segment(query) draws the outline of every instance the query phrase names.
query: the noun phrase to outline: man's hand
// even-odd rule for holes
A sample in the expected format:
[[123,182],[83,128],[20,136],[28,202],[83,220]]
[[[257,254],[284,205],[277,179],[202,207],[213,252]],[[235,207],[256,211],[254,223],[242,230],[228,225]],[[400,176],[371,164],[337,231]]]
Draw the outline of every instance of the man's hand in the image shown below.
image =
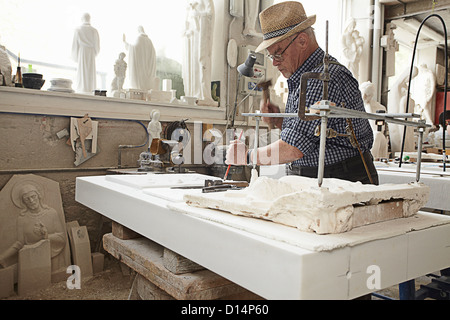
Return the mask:
[[246,165],[247,163],[247,149],[246,144],[239,140],[233,140],[235,141],[231,141],[230,145],[227,151],[225,164],[230,165]]
[[[280,108],[277,106],[269,102],[265,104],[264,100],[261,100],[260,109],[262,113],[280,113]],[[281,129],[282,126],[283,118],[282,118],[262,117],[263,121],[272,127],[276,127]]]

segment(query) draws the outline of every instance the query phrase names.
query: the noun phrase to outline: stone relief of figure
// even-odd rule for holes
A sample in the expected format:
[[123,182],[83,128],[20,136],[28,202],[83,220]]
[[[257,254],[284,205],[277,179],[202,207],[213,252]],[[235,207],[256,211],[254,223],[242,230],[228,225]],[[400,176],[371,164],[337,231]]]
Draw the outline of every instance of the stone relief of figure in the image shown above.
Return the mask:
[[83,24],[76,29],[74,33],[72,49],[72,57],[78,64],[76,80],[75,84],[76,92],[81,93],[87,93],[91,94],[96,88],[96,64],[95,59],[100,50],[100,40],[98,32],[90,23],[90,15],[86,12],[82,17]]
[[23,181],[18,183],[11,189],[11,198],[15,206],[21,210],[17,219],[17,240],[7,249],[0,253],[0,267],[6,267],[6,261],[19,252],[23,248],[37,243],[46,239],[50,240],[52,273],[59,272],[66,269],[68,264],[67,257],[65,253],[67,240],[65,233],[65,229],[57,212],[54,208],[50,207],[44,203],[42,186],[34,181]]
[[341,39],[345,64],[347,68],[351,71],[356,79],[360,78],[359,77],[359,65],[364,43],[366,43],[364,39],[355,28],[356,27],[356,23],[355,19],[351,18],[347,24],[347,26]]
[[[378,127],[375,120],[368,120],[371,126],[374,134],[374,142],[371,151],[375,159],[384,158],[388,158],[388,142],[386,137],[384,134],[385,125],[382,126],[380,131]],[[371,113],[377,113],[378,110],[386,111],[386,108],[374,99],[375,95],[375,86],[369,81],[361,84],[360,89],[363,99],[364,105],[366,112]]]
[[421,119],[426,120],[426,123],[432,125],[434,122],[434,116],[432,108],[432,99],[434,96],[436,88],[436,79],[434,73],[428,68],[426,64],[423,64],[418,67],[418,73],[413,82],[412,91],[411,95],[415,102],[415,107],[414,112],[421,115]]
[[256,26],[258,19],[260,8],[260,3],[259,1],[251,0],[245,0],[245,18],[243,34],[246,35],[253,36],[262,37],[262,33],[257,32],[257,28]]
[[194,97],[198,98],[201,105],[218,105],[211,97],[211,83],[212,61],[211,57],[213,40],[215,16],[214,5],[213,0],[190,0],[187,10],[186,16],[184,38],[185,47],[182,73],[184,85],[185,96]]
[[122,92],[123,91],[123,87],[126,75],[127,65],[127,64],[124,60],[124,59],[126,55],[123,52],[119,54],[119,57],[116,61],[114,67],[115,76],[111,84],[111,92],[114,97],[119,97],[121,91]]
[[134,44],[129,44],[126,40],[125,33],[123,36],[123,40],[125,47],[128,52],[129,83],[131,88],[146,91],[159,88],[155,88],[156,74],[156,51],[151,40],[145,32],[143,27],[139,25],[138,30],[139,34]]
[[[388,101],[388,113],[406,113],[407,95],[408,90],[410,69],[408,67],[398,78],[394,84],[389,88]],[[399,152],[401,151],[404,130],[404,126],[402,125],[389,124],[389,133],[392,153]],[[404,149],[405,152],[414,152],[415,148],[414,127],[408,126],[406,131],[406,135]],[[415,106],[415,101],[411,98],[409,98],[409,107],[408,112],[413,114]],[[418,75],[418,68],[414,67],[411,81]]]

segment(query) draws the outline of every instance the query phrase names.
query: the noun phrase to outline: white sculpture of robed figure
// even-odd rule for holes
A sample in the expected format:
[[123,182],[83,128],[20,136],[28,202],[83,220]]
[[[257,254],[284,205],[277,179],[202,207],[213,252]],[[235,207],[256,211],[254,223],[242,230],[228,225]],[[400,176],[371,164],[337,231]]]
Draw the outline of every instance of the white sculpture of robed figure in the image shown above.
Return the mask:
[[159,89],[155,88],[156,74],[156,52],[151,40],[145,32],[143,27],[139,25],[138,30],[139,34],[134,44],[129,44],[126,40],[125,33],[123,36],[123,41],[128,52],[129,83],[131,88],[142,90],[146,92],[151,89]]
[[260,1],[250,0],[245,0],[245,20],[243,33],[244,35],[262,37],[262,33],[258,32],[257,33],[256,27],[259,13],[260,9]]
[[127,65],[128,64],[124,61],[125,55],[126,57],[125,53],[121,52],[119,55],[119,57],[116,61],[114,67],[115,76],[111,84],[111,93],[113,97],[120,97],[120,93],[123,92],[123,87],[126,75]]
[[[388,101],[388,113],[406,113],[407,99],[407,94],[408,90],[410,69],[408,67],[398,78],[394,84],[389,88]],[[396,151],[397,153],[401,151],[405,125],[389,124],[389,132],[391,147],[391,151],[394,156]],[[414,128],[411,126],[407,126],[404,149],[405,152],[414,152],[415,150]],[[413,99],[409,97],[409,104],[408,113],[414,113],[415,103]],[[413,71],[412,78],[416,77],[418,73],[417,67],[413,67]]]
[[212,105],[217,106],[217,102],[212,99],[211,92],[211,80],[212,62],[211,57],[213,40],[215,13],[213,0],[190,0],[187,10],[186,21],[186,26],[184,34],[185,44],[184,56],[182,73],[184,85],[185,96],[195,97],[199,99],[198,104],[205,105]]
[[[384,134],[385,124],[381,127],[380,131],[378,127],[375,120],[368,120],[372,128],[374,136],[374,142],[371,151],[372,154],[375,159],[388,158],[388,140]],[[377,111],[386,111],[386,108],[374,99],[375,95],[375,86],[369,81],[368,81],[361,84],[360,89],[362,96],[366,112],[371,113],[377,113]]]
[[91,94],[96,88],[96,64],[95,59],[100,50],[100,41],[98,32],[90,23],[90,15],[86,12],[82,17],[83,24],[75,30],[74,35],[72,49],[72,59],[78,63],[77,74],[75,84],[76,92],[81,93],[87,93]]
[[[436,87],[436,78],[432,71],[428,68],[426,64],[423,64],[418,67],[418,74],[414,79],[412,89],[412,97],[415,102],[415,107],[414,112],[421,115],[421,119],[426,120],[426,123],[432,125],[434,122],[434,114],[432,106],[433,98],[435,93]],[[429,129],[426,130],[428,133]]]
[[346,62],[346,67],[352,72],[354,77],[357,79],[359,78],[359,65],[365,40],[364,39],[355,28],[356,26],[356,22],[352,17],[348,22],[344,33],[341,39],[342,48],[343,48],[344,59]]

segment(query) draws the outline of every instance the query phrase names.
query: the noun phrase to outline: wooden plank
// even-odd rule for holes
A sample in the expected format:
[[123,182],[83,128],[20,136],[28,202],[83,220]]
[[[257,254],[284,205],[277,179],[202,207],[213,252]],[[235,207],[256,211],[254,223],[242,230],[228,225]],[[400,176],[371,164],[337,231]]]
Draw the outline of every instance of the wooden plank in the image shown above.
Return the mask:
[[244,297],[244,299],[262,299],[262,298],[218,275],[206,269],[191,273],[187,273],[180,275],[176,275],[165,268],[163,262],[163,247],[152,241],[143,237],[137,239],[127,240],[122,240],[110,234],[106,234],[103,238],[103,243],[105,250],[148,280],[174,298],[180,300],[206,300],[219,299],[227,297]]
[[164,247],[163,262],[164,266],[170,271],[175,274],[180,274],[193,272],[205,269],[204,267],[176,253],[169,249],[165,248]]
[[166,293],[166,292],[162,290],[141,275],[137,274],[133,283],[129,296],[128,300],[174,300],[174,298]]
[[112,234],[116,237],[123,240],[135,239],[143,236],[130,229],[125,227],[122,225],[114,221],[112,221]]
[[389,6],[385,11],[385,20],[396,19],[410,17],[415,15],[429,13],[433,11],[436,11],[448,9],[450,6],[450,0],[442,0],[434,2],[432,1],[407,1],[403,0],[403,4],[393,5]]
[[390,201],[377,204],[373,205],[354,206],[353,223],[353,228],[376,223],[389,220],[397,219],[403,217],[403,200],[399,200],[395,201]]

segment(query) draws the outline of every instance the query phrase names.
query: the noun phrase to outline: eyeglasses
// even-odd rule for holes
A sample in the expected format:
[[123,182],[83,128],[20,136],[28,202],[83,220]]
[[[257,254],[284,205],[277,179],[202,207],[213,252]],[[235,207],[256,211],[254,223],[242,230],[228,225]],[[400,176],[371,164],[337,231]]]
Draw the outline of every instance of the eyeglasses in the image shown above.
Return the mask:
[[274,60],[280,62],[284,60],[284,58],[282,56],[289,47],[297,38],[300,34],[299,32],[290,42],[287,46],[281,53],[272,55],[267,55],[267,57],[273,61]]

